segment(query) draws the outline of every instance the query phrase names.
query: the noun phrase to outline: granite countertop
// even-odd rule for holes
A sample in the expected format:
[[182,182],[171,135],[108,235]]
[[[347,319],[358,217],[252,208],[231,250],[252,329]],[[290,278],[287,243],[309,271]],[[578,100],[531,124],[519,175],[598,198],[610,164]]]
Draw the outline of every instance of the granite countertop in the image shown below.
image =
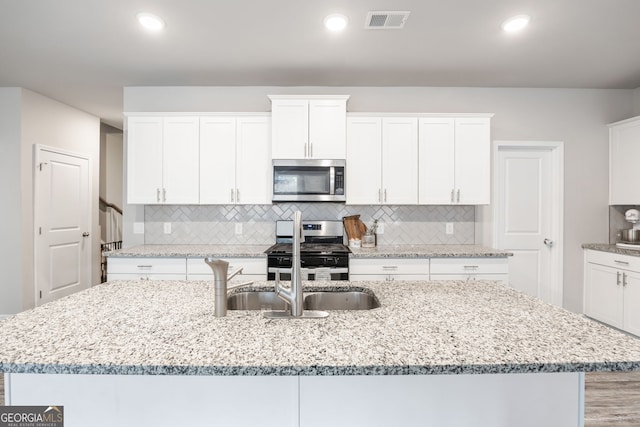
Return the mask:
[[192,257],[196,258],[213,257],[266,257],[265,251],[272,245],[226,245],[220,244],[218,245],[143,245],[106,252],[104,255],[108,257]]
[[[327,319],[268,320],[258,311],[230,311],[227,317],[215,318],[213,314],[213,291],[209,281],[116,281],[103,284],[0,321],[0,371],[32,373],[187,375],[380,375],[463,374],[640,370],[640,340],[573,313],[550,305],[494,282],[394,282],[392,286],[385,282],[304,282],[305,286],[317,288],[369,288],[379,297],[382,307],[367,311],[332,311]],[[272,284],[256,282],[251,289],[272,289]]]
[[478,258],[501,258],[514,255],[509,252],[488,247],[476,245],[447,245],[441,244],[439,245],[382,245],[371,248],[350,248],[352,252],[351,257],[354,258],[445,258],[460,257],[465,258],[469,257]]
[[614,244],[603,244],[591,243],[589,244],[583,244],[582,247],[584,249],[594,250],[606,252],[614,253],[622,255],[626,255],[640,257],[640,250],[628,249],[618,247]]
[[[492,257],[502,258],[513,255],[509,252],[477,245],[383,245],[372,248],[350,248],[352,252],[351,258],[432,258],[455,257],[473,257],[477,258]],[[109,257],[266,257],[265,251],[272,245],[142,245],[104,253]]]

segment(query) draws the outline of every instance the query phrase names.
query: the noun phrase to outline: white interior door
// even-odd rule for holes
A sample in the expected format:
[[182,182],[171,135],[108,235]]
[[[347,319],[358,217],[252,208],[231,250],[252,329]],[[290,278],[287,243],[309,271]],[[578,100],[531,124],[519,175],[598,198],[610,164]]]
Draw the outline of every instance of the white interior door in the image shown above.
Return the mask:
[[499,143],[496,148],[495,193],[495,241],[498,248],[508,250],[514,254],[509,260],[509,282],[512,287],[550,303],[562,306],[562,198],[561,145],[549,145],[530,143],[503,145]]
[[90,209],[89,158],[73,155],[38,146],[36,150],[34,211],[35,231],[35,266],[36,306],[90,287],[90,261]]

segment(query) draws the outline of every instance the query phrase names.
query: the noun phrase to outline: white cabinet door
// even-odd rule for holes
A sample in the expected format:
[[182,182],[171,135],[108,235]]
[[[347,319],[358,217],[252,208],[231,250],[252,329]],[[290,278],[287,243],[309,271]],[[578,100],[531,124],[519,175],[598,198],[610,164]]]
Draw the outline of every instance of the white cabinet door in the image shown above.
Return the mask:
[[198,117],[164,117],[163,159],[163,189],[162,202],[169,204],[197,204],[199,200],[199,121]]
[[346,155],[346,102],[349,96],[338,96],[334,98],[322,97],[315,99],[311,97],[307,98],[279,96],[272,96],[272,155],[272,159],[303,159],[307,158],[326,159],[344,159]]
[[382,181],[382,119],[378,117],[350,117],[347,121],[347,139],[346,204],[361,205],[380,204],[382,201],[381,197]]
[[272,159],[302,159],[308,157],[309,101],[305,99],[272,99]]
[[585,280],[584,313],[588,316],[618,328],[623,328],[623,297],[622,272],[614,268],[588,262],[585,266]]
[[237,122],[236,161],[236,204],[272,204],[272,179],[270,133],[270,119],[266,117],[238,117]]
[[309,138],[308,157],[319,159],[344,159],[346,156],[346,100],[342,99],[309,100]]
[[233,204],[235,199],[236,141],[236,119],[232,117],[201,117],[200,122],[200,204]]
[[197,117],[132,117],[128,119],[127,144],[127,202],[133,204],[158,204],[163,203],[178,204],[199,203],[199,123]]
[[626,271],[623,276],[624,298],[624,330],[640,337],[640,273],[631,271]]
[[640,158],[640,117],[635,118],[611,125],[609,130],[610,144],[610,196],[609,205],[636,205],[640,204],[640,186],[637,185],[637,169],[638,171],[637,159]]
[[127,121],[127,204],[159,204],[162,190],[163,122],[162,117],[130,117]]
[[455,118],[455,171],[456,203],[467,205],[490,204],[490,120],[486,118]]
[[419,204],[447,205],[454,201],[455,175],[454,163],[455,159],[455,122],[453,118],[441,117],[443,118],[421,118],[419,124]]
[[383,118],[382,127],[382,167],[383,179],[382,198],[384,204],[417,204],[418,198],[418,135],[417,118],[407,117],[398,118]]

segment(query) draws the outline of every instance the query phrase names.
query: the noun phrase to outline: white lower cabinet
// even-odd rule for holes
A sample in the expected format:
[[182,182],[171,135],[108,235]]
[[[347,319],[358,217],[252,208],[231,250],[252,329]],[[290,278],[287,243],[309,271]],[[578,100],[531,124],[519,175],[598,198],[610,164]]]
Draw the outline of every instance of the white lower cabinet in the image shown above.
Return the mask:
[[432,258],[430,262],[430,280],[434,281],[447,280],[464,280],[468,281],[483,280],[493,280],[508,284],[508,258]]
[[382,281],[405,280],[429,280],[429,258],[368,258],[364,259],[352,258],[349,265],[349,277],[350,281]]
[[[255,258],[251,258],[237,257],[233,258],[219,257],[229,263],[228,271],[230,275],[239,268],[243,269],[241,273],[231,279],[231,283],[240,283],[248,281],[258,281],[267,280],[267,261],[265,257]],[[213,274],[211,268],[204,262],[204,258],[187,258],[187,280],[213,280]]]
[[584,314],[594,319],[636,335],[640,335],[640,257],[627,256],[597,251],[587,250],[585,254],[584,289]]
[[508,258],[461,258],[453,257],[451,258],[351,258],[350,263],[350,281],[358,281],[429,280],[433,281],[444,280],[493,280],[508,284]]
[[109,281],[114,280],[186,280],[186,258],[169,258],[165,257],[149,258],[132,257],[122,258],[109,257],[107,263],[107,278]]

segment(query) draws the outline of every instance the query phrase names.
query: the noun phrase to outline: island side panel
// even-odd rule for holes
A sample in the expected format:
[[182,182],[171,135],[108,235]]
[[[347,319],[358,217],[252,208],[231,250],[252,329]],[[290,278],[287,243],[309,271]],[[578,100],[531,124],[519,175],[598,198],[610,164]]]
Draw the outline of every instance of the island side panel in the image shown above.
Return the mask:
[[[549,427],[584,426],[584,373],[529,373],[523,374],[445,375],[410,376],[350,376],[338,377],[320,376],[300,377],[300,427],[347,426],[387,427],[393,425],[408,427],[441,426],[472,427]],[[324,407],[331,407],[330,411],[317,410]]]
[[64,405],[65,427],[136,427],[147,425],[156,427],[195,426],[280,427],[298,427],[298,378],[294,376],[211,376],[111,375],[18,374],[5,374],[8,378],[6,392],[8,405]]

